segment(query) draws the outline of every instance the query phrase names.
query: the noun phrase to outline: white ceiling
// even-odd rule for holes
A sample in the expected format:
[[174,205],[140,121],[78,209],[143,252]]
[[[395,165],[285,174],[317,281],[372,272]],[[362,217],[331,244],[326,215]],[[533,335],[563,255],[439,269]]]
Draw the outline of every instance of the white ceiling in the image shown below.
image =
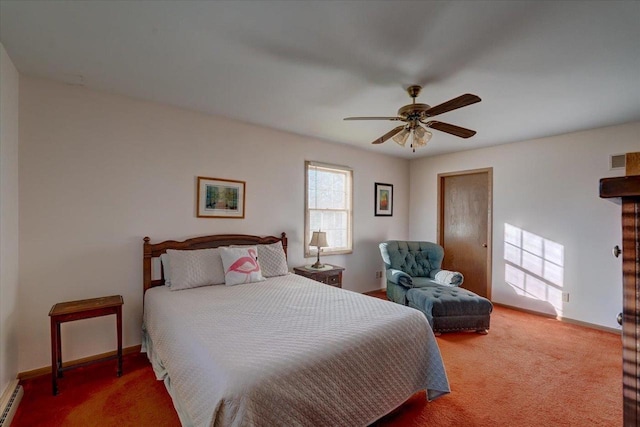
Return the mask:
[[[233,2],[125,1],[104,2],[22,1],[0,1],[0,40],[20,72],[205,112],[406,158],[413,158],[518,141],[640,120],[640,2],[597,2],[417,1],[237,1]],[[391,116],[411,99],[403,90],[412,83],[425,86],[418,102],[436,105],[467,92],[480,96],[483,102],[441,115],[436,119],[478,131],[475,137],[465,140],[435,130],[430,144],[414,153],[389,141],[378,147],[369,143],[398,124],[391,122],[342,121],[345,116]]]

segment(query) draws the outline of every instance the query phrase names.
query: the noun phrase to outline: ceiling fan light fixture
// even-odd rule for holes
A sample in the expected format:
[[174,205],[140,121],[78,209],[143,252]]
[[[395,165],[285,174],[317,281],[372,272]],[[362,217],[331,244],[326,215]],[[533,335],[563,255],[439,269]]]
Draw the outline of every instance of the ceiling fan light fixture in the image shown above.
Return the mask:
[[427,127],[462,138],[469,138],[475,135],[475,131],[451,124],[429,119],[429,118],[476,103],[481,101],[479,96],[467,93],[432,107],[423,103],[416,103],[416,97],[420,94],[421,86],[413,85],[407,88],[407,92],[412,99],[412,103],[401,107],[395,117],[347,117],[343,120],[381,120],[400,121],[406,123],[392,129],[372,142],[372,144],[381,144],[390,139],[394,141],[399,145],[404,147],[409,136],[412,137],[410,146],[414,153],[416,148],[426,146],[433,134],[421,126],[422,123]]
[[413,143],[414,147],[421,147],[426,146],[432,137],[432,133],[419,126],[414,129],[413,136],[414,134]]
[[409,136],[410,132],[406,127],[392,138],[394,142],[395,142],[399,145],[404,147]]

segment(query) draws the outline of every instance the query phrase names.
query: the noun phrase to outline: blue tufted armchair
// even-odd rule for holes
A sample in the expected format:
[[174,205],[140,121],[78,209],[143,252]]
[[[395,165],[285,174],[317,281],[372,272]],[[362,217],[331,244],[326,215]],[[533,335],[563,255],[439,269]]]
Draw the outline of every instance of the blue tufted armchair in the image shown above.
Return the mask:
[[437,286],[440,284],[434,280],[437,273],[442,270],[441,267],[444,256],[444,249],[439,245],[431,242],[409,241],[397,241],[393,240],[378,244],[386,267],[387,295],[389,300],[405,305],[407,304],[406,294],[409,289],[417,287]]
[[465,281],[461,273],[441,269],[445,249],[435,243],[412,241],[388,241],[378,245],[386,268],[387,288],[387,297],[391,301],[417,309],[424,313],[435,334],[444,332],[475,331],[486,335],[490,325],[490,316],[493,306],[489,300],[459,286]]

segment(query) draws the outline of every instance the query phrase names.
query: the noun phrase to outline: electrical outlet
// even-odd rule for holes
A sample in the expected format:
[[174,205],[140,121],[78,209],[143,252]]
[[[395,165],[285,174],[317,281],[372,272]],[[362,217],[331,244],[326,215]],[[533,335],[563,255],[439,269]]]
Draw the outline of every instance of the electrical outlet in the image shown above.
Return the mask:
[[562,300],[563,302],[567,302],[568,304],[569,300],[569,293],[567,292],[563,292],[562,295]]
[[381,271],[377,271],[376,274],[376,279],[381,279],[383,276],[383,272]]

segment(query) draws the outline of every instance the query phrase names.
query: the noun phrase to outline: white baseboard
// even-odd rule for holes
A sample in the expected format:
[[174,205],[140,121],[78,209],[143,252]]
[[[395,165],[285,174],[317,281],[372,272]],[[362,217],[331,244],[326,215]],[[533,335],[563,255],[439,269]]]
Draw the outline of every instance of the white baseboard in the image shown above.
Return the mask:
[[599,330],[616,334],[621,334],[622,330],[618,328],[613,328],[590,323],[577,320],[552,314],[544,313],[533,310],[522,308],[519,307],[492,301],[493,304],[515,310],[531,314],[554,319],[564,322],[574,324],[581,326]]
[[0,398],[0,427],[8,427],[10,426],[16,411],[24,393],[22,386],[19,385],[18,379],[11,381]]

